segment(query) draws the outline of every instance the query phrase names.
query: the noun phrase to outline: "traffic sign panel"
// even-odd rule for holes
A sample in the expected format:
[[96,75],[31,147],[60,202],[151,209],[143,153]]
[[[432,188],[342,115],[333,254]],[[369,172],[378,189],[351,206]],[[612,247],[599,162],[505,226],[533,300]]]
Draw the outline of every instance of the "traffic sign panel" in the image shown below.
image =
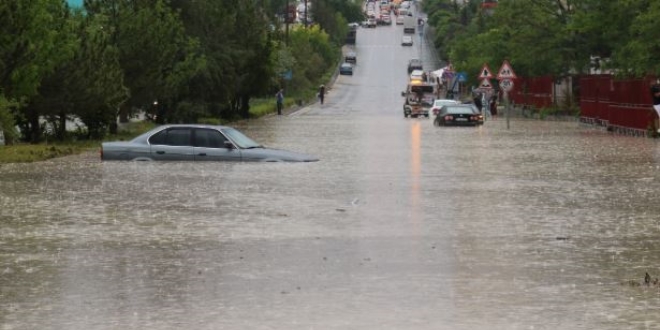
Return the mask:
[[487,64],[484,64],[484,65],[480,72],[479,78],[484,79],[489,79],[493,78],[492,72],[491,71]]
[[502,79],[499,83],[500,88],[504,91],[507,92],[511,91],[513,88],[514,84],[512,80],[510,79]]
[[505,60],[500,68],[498,72],[497,77],[498,80],[507,79],[515,79],[517,78],[511,66],[507,60]]
[[482,80],[478,88],[481,89],[492,89],[493,87],[489,80],[487,79],[482,79]]

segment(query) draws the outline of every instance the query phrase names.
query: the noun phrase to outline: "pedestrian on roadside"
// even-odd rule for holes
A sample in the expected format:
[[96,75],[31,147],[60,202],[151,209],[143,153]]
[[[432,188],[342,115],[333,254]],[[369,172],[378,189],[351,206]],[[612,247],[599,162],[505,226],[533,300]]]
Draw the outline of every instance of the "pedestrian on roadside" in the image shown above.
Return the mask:
[[498,97],[497,94],[496,94],[492,96],[490,100],[490,109],[491,113],[493,116],[497,115],[497,101]]
[[323,84],[319,86],[318,97],[319,99],[321,104],[323,104],[324,103],[325,87]]
[[284,100],[283,89],[280,89],[276,95],[277,111],[278,115],[281,115],[282,113],[283,104]]
[[473,99],[475,105],[479,110],[479,111],[483,113],[482,108],[483,108],[483,104],[481,100],[481,94],[477,92]]
[[[650,90],[653,102],[653,107],[657,114],[660,119],[660,79],[656,79],[656,83],[652,84]],[[657,126],[656,124],[657,132],[660,133],[660,122],[659,122]]]

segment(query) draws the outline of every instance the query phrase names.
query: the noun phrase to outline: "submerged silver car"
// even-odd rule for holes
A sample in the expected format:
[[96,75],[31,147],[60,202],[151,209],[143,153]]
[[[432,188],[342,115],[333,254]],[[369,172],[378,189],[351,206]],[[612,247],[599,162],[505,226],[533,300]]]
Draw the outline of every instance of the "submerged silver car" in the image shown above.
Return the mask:
[[264,147],[234,128],[226,126],[208,125],[183,125],[179,124],[159,126],[127,142],[103,142],[100,153],[102,160],[122,160],[149,161],[156,160],[179,161],[221,161],[294,162],[310,162],[319,161],[317,157],[295,152]]

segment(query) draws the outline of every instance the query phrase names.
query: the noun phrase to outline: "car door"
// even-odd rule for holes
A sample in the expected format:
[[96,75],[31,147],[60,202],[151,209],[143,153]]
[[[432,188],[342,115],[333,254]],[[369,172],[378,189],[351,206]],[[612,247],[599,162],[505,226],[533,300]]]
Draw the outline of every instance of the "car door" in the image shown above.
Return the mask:
[[193,149],[195,161],[241,161],[241,150],[232,145],[229,148],[225,143],[230,142],[219,130],[208,128],[196,128],[194,131],[194,140]]
[[192,129],[189,127],[171,127],[159,132],[150,137],[149,142],[151,146],[151,158],[155,160],[183,161],[194,160],[192,142]]

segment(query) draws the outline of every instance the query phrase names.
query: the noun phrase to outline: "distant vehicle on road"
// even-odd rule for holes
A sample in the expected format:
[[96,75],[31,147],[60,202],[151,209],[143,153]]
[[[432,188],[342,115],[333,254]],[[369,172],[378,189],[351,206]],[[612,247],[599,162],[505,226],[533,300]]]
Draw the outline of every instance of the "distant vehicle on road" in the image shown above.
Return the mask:
[[445,105],[440,108],[439,112],[434,121],[434,126],[477,126],[483,124],[483,115],[476,110],[473,106],[460,104],[458,105]]
[[405,17],[400,15],[398,17],[397,15],[396,21],[396,25],[403,25],[404,23]]
[[411,80],[408,84],[406,90],[401,93],[406,98],[403,106],[404,118],[409,116],[415,118],[420,116],[429,117],[429,111],[433,103],[437,93],[437,86],[432,83],[428,83],[418,80]]
[[407,71],[409,75],[410,74],[415,70],[423,70],[423,66],[421,60],[417,59],[410,59],[408,63]]
[[406,34],[414,34],[416,30],[416,27],[417,23],[414,18],[415,17],[409,16],[405,16],[404,19],[404,27],[403,32]]
[[236,129],[228,126],[187,124],[159,126],[129,141],[107,142],[102,143],[100,154],[102,160],[151,161],[231,161],[254,162],[310,162],[319,161],[315,156],[283,150],[267,148],[254,141]]
[[402,38],[401,45],[404,46],[413,46],[413,40],[412,36],[408,35],[404,35]]
[[351,63],[355,64],[357,61],[357,55],[355,51],[349,51],[345,56],[345,62]]
[[377,20],[374,18],[369,18],[367,22],[367,27],[370,28],[376,28],[377,24]]
[[350,63],[345,62],[341,64],[339,70],[340,75],[353,75],[353,65]]

